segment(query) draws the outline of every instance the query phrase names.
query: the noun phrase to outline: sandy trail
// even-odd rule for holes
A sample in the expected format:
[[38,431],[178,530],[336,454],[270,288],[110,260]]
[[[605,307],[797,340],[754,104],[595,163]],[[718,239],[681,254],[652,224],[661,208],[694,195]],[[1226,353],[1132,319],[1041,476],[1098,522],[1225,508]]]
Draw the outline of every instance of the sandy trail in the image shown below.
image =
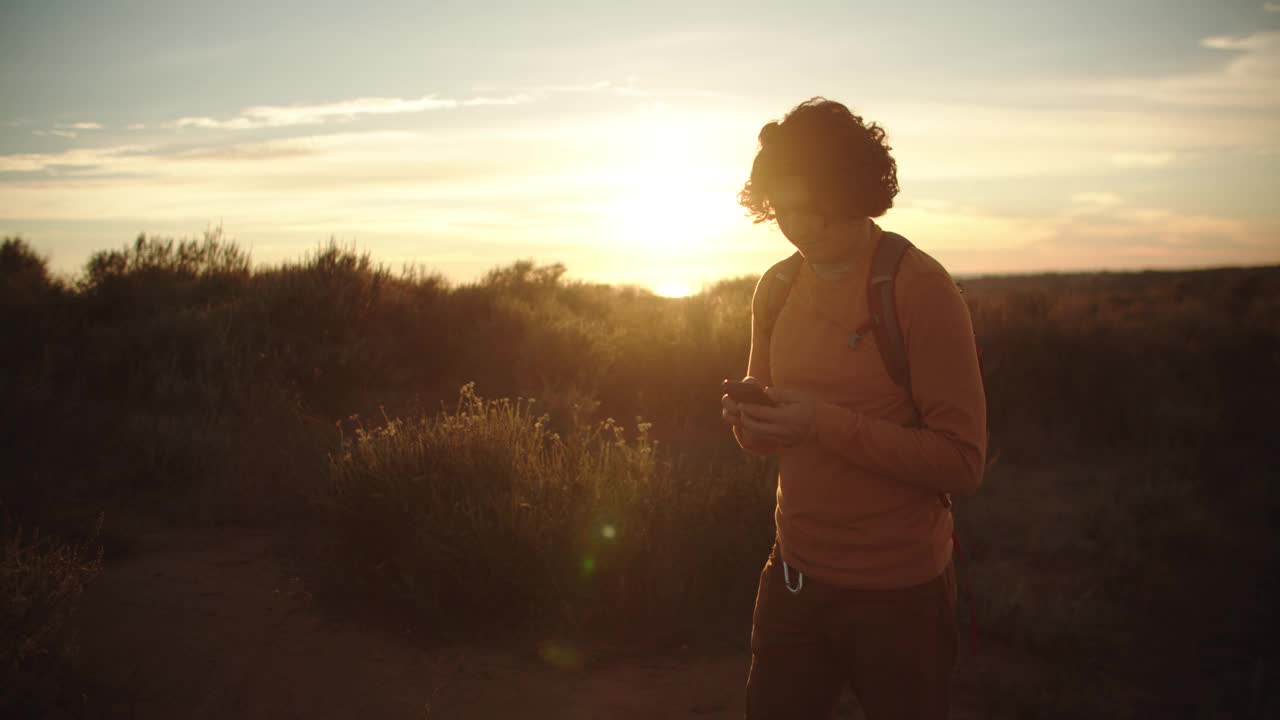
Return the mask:
[[626,661],[583,670],[558,670],[529,655],[471,648],[422,649],[403,638],[350,623],[333,622],[317,612],[299,579],[291,577],[273,553],[270,534],[223,533],[144,536],[130,556],[107,564],[87,593],[78,619],[82,665],[95,687],[108,688],[90,702],[91,716],[153,718],[741,718],[748,655],[717,659],[665,658]]
[[[742,717],[748,653],[722,657],[669,656],[614,661],[575,670],[556,669],[529,652],[463,647],[425,648],[407,638],[354,623],[333,621],[318,611],[300,579],[292,575],[274,551],[274,535],[251,531],[167,531],[131,536],[129,555],[109,561],[89,588],[77,619],[81,664],[89,690],[84,716],[98,718],[361,718],[433,718],[632,719],[691,718],[713,720]],[[962,658],[954,687],[953,718],[1000,717],[983,700],[971,662]],[[863,717],[848,691],[834,717],[852,719]],[[988,655],[985,663],[998,662],[1005,673],[1016,672],[1020,663]]]

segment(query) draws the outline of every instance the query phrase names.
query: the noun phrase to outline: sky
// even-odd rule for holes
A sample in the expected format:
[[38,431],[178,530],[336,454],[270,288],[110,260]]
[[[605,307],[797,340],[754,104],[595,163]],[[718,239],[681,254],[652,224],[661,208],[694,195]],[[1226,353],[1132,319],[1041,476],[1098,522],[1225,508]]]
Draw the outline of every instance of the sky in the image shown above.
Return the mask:
[[1181,268],[1280,263],[1280,2],[1197,0],[886,2],[438,2],[95,1],[0,0],[0,236],[24,237],[58,272],[76,273],[93,252],[121,247],[137,236],[197,237],[218,226],[262,264],[299,261],[333,239],[396,269],[410,263],[464,283],[518,259],[565,263],[571,277],[685,294],[723,277],[759,273],[792,250],[773,224],[754,225],[734,198],[749,172],[761,126],[813,95],[837,100],[886,129],[899,167],[901,194],[879,225],[902,233],[956,274]]

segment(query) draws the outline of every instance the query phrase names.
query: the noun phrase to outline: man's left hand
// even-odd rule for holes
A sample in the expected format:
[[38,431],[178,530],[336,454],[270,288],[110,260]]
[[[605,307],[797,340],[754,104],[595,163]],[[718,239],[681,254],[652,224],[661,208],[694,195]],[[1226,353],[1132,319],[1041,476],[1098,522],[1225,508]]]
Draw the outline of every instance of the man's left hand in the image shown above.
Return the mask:
[[784,447],[796,446],[812,438],[816,432],[815,419],[817,398],[809,392],[785,386],[771,386],[765,391],[778,405],[774,407],[742,403],[740,407],[744,427],[755,435]]

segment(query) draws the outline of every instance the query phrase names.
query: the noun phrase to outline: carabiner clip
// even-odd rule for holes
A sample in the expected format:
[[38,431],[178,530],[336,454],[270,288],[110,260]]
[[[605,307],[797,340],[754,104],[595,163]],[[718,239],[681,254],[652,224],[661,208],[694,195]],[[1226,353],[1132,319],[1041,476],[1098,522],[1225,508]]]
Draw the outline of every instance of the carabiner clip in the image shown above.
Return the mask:
[[802,590],[804,577],[802,572],[797,571],[797,582],[794,588],[792,587],[789,569],[789,565],[783,560],[784,578],[784,584],[787,590],[793,594],[797,594]]

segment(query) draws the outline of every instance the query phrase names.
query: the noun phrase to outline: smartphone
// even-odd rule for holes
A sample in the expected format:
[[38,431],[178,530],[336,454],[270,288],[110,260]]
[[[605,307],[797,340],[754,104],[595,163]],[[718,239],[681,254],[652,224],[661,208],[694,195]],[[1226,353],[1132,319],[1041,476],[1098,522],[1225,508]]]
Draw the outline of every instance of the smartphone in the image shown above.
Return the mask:
[[722,385],[722,390],[736,402],[763,405],[772,407],[778,404],[765,393],[762,386],[753,382],[726,381]]

